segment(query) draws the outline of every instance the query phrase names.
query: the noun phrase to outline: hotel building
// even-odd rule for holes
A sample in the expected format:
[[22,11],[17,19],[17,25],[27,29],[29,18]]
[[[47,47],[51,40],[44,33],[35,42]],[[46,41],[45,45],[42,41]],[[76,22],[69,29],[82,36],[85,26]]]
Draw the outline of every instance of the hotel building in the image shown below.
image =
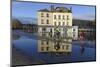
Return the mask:
[[[53,38],[53,36],[56,40],[57,38],[55,36],[56,31],[59,31],[60,33],[59,37],[63,38],[66,37],[69,39],[65,39],[69,42],[72,42],[72,39],[77,39],[78,35],[78,27],[76,26],[72,26],[72,8],[61,7],[57,7],[51,6],[51,8],[49,9],[44,9],[38,10],[38,26],[40,26],[38,29],[38,35],[41,36],[45,37],[45,36],[49,38]],[[59,38],[57,42],[53,42],[48,40],[42,40],[38,41],[38,51],[41,52],[71,52],[72,48],[71,50],[72,46],[71,43],[67,43],[59,42]]]

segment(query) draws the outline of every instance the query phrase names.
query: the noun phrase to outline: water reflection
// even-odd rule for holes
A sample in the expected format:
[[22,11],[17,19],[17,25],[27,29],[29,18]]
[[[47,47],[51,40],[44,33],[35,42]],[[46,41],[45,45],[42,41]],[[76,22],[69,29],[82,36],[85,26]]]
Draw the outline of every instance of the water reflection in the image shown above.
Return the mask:
[[84,47],[80,47],[81,54],[83,54],[85,50],[85,48]]
[[[76,43],[78,44],[72,43],[67,43],[68,40],[64,40],[56,38],[54,39],[56,40],[44,39],[36,40],[28,37],[29,33],[27,36],[22,36],[21,34],[21,37],[19,32],[18,36],[14,33],[15,34],[14,36],[20,37],[19,39],[15,40],[13,38],[13,42],[16,48],[20,49],[21,51],[25,52],[26,55],[34,57],[37,59],[39,59],[45,61],[46,63],[50,63],[65,62],[69,62],[80,61],[84,61],[95,60],[95,48],[90,48],[84,45],[87,45],[83,43],[84,44]],[[92,45],[94,43],[87,43],[88,45]],[[72,42],[71,40],[68,41]],[[65,41],[67,42],[64,42]]]
[[16,34],[12,34],[12,39],[14,40],[18,40],[21,36]]
[[53,40],[55,41],[49,40],[44,39],[42,40],[38,40],[38,52],[40,52],[45,54],[56,55],[60,55],[58,56],[63,55],[70,54],[72,51],[72,44],[70,43],[65,42],[65,43],[59,39],[57,40]]
[[[60,49],[61,44],[60,41],[58,41],[54,43],[54,48],[56,51]],[[64,47],[63,48],[64,50]]]
[[80,49],[81,55],[84,53],[85,49],[84,45],[86,45],[84,43],[80,43]]

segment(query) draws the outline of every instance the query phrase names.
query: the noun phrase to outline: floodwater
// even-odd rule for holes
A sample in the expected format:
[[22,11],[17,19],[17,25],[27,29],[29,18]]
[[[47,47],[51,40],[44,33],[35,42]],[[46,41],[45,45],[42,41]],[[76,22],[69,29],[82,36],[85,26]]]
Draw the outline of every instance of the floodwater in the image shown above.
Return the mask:
[[33,36],[32,37],[32,33],[30,36],[30,33],[26,33],[21,31],[16,31],[12,32],[13,34],[14,39],[13,37],[12,39],[12,44],[18,49],[26,54],[27,56],[35,58],[38,60],[40,60],[44,62],[45,64],[50,63],[61,63],[70,62],[74,62],[89,61],[95,61],[96,59],[96,50],[95,45],[97,45],[93,42],[89,42],[87,41],[82,45],[81,46],[80,42],[74,43],[73,41],[72,44],[72,51],[70,53],[66,53],[63,55],[59,55],[53,54],[52,56],[52,52],[50,55],[50,53],[46,54],[47,53],[42,53],[38,52],[38,41],[40,40],[34,39],[37,37]]

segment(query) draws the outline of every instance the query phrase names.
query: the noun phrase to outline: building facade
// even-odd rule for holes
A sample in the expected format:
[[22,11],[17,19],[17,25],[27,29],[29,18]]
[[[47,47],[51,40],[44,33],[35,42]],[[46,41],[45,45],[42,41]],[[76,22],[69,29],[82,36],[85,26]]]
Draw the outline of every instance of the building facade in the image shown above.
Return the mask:
[[[38,29],[38,35],[41,36],[50,38],[54,38],[57,39],[57,42],[56,43],[52,42],[48,41],[50,42],[44,41],[38,41],[38,51],[41,52],[66,52],[70,51],[71,53],[71,44],[67,44],[65,43],[59,42],[59,39],[62,39],[63,37],[63,40],[66,40],[66,37],[68,42],[72,42],[72,38],[75,39],[77,39],[77,33],[78,35],[77,31],[78,33],[78,27],[76,26],[72,27],[72,10],[71,8],[61,7],[57,7],[51,6],[51,9],[43,9],[38,11],[38,26],[40,26]],[[70,46],[69,47],[69,48],[66,47]]]

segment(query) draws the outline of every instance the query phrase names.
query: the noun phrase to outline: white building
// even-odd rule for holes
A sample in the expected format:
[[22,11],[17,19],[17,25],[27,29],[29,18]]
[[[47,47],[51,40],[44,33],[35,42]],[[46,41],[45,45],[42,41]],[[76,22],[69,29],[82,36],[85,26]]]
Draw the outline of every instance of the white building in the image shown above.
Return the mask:
[[[51,9],[43,9],[38,11],[38,26],[41,26],[38,28],[38,32],[39,36],[41,36],[46,37],[44,36],[49,37],[53,38],[52,37],[56,38],[55,35],[55,33],[56,35],[58,30],[59,34],[58,36],[62,38],[65,37],[76,39],[77,39],[77,33],[78,35],[77,31],[78,33],[78,28],[74,26],[73,28],[72,25],[72,10],[71,8],[61,7],[57,7],[51,6]],[[48,46],[46,46],[45,42],[43,46],[43,44],[40,40],[38,43],[38,48],[39,52],[66,52],[71,51],[71,44],[61,43],[60,48],[59,50],[55,50],[54,48],[55,44],[54,46],[55,43],[52,42],[51,44],[50,42]],[[64,45],[66,46],[70,46],[70,48],[68,49],[62,49]],[[70,42],[72,42],[72,39],[66,39]],[[48,49],[46,50],[47,49],[43,50],[44,47]]]

